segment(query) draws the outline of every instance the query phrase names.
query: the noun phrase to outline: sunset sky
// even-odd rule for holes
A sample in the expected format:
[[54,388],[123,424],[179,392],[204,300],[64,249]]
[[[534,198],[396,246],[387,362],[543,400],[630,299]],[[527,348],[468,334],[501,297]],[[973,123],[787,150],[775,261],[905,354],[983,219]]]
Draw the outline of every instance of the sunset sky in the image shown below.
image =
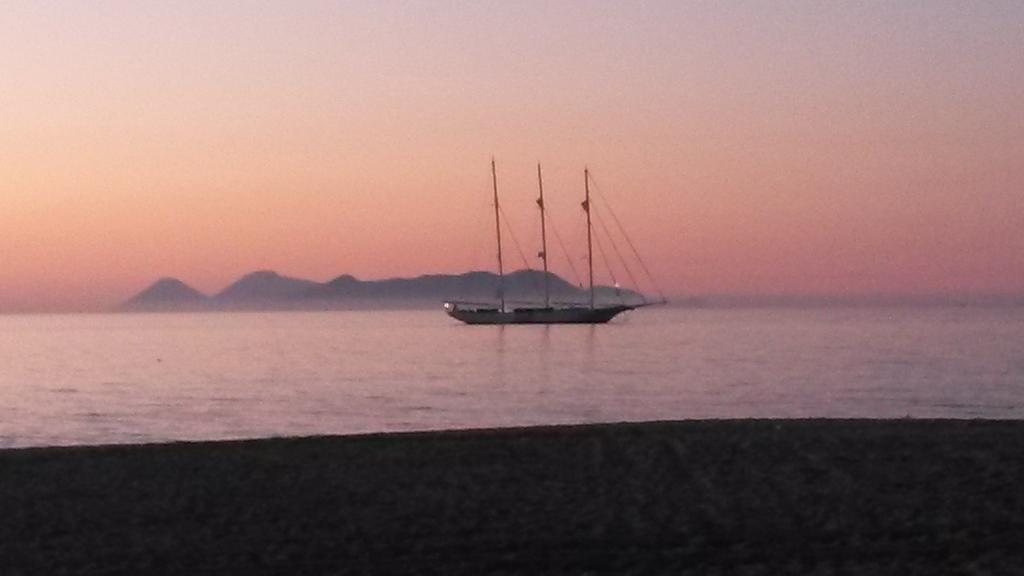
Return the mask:
[[[344,273],[372,279],[494,267],[489,161],[496,157],[504,210],[527,256],[537,252],[536,162],[542,162],[551,217],[583,267],[582,170],[586,164],[668,294],[906,294],[1024,292],[1024,2],[1013,1],[665,2],[359,2],[11,1],[0,6],[0,311],[98,309],[112,305],[164,275],[213,293],[246,272],[262,268],[323,281]],[[550,248],[555,271],[571,278],[559,249]],[[511,267],[523,265],[510,248]]]

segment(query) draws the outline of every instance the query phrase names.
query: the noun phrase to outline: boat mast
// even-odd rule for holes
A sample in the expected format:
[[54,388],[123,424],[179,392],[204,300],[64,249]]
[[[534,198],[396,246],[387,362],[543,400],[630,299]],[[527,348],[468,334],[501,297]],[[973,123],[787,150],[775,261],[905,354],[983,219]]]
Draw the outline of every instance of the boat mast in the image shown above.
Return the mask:
[[501,236],[500,209],[497,186],[495,161],[492,156],[491,169],[492,167],[492,179],[497,240],[497,252],[499,279],[498,293],[500,301],[500,308],[501,312],[505,312],[505,300],[504,285],[503,262]]
[[595,307],[594,284],[592,237],[591,206],[590,202],[589,181],[589,170],[585,167],[584,176],[585,174],[585,199],[583,206],[586,213],[587,227],[588,256],[589,278],[589,303],[591,310]]
[[548,270],[548,264],[546,240],[546,232],[545,209],[541,167],[538,162],[537,169],[539,192],[539,197],[537,201],[540,209],[541,221],[542,243],[542,249],[540,253],[543,262],[544,278],[544,302],[545,308],[550,307],[550,292]]

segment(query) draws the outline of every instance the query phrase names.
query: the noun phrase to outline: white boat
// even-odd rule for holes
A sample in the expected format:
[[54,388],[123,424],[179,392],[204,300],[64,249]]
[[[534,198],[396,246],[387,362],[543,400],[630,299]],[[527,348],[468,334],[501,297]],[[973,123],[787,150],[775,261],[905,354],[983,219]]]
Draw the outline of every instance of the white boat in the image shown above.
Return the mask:
[[497,244],[499,283],[497,305],[455,301],[444,302],[444,309],[448,315],[467,324],[477,325],[532,324],[605,324],[621,313],[653,304],[646,301],[636,304],[596,305],[595,294],[593,259],[593,238],[589,170],[584,169],[585,189],[585,198],[582,204],[586,216],[587,230],[589,285],[587,304],[552,304],[550,296],[546,224],[543,185],[540,165],[538,165],[538,177],[539,197],[537,201],[540,208],[541,222],[542,249],[540,253],[544,267],[544,301],[542,305],[507,308],[504,287],[504,267],[501,236],[501,217],[495,163],[493,158],[491,164]]

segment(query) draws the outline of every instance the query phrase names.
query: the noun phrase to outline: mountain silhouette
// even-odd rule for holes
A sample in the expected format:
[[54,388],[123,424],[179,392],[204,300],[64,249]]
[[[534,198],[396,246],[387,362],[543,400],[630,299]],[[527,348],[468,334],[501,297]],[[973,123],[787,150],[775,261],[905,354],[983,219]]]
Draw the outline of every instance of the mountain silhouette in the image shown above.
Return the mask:
[[176,278],[162,278],[123,304],[122,309],[135,311],[190,310],[206,309],[210,304],[210,298]]
[[[175,279],[163,279],[126,302],[121,308],[128,311],[209,309],[214,310],[275,310],[430,307],[448,299],[483,302],[497,302],[499,282],[498,274],[478,271],[452,275],[435,274],[416,277],[362,281],[350,275],[343,275],[324,283],[284,276],[272,271],[264,270],[247,274],[211,298],[204,295]],[[531,270],[521,270],[504,275],[504,290],[507,301],[513,304],[521,302],[539,303],[543,301],[545,272]],[[584,303],[588,301],[588,292],[552,273],[547,273],[551,300],[556,303]],[[642,297],[636,292],[599,286],[595,290],[597,302],[638,302]]]
[[[457,275],[426,275],[414,278],[361,281],[349,275],[342,276],[319,286],[310,291],[309,296],[326,299],[351,298],[428,299],[439,301],[449,298],[493,300],[498,296],[499,276],[489,272],[471,272]],[[544,272],[523,270],[505,275],[505,293],[508,298],[533,299],[543,298]],[[556,275],[549,274],[551,294],[553,298],[577,297],[581,291]]]
[[316,282],[283,276],[273,271],[264,270],[251,273],[244,276],[223,290],[213,298],[218,305],[229,307],[236,305],[248,306],[253,305],[278,303],[303,297],[313,288],[319,285]]

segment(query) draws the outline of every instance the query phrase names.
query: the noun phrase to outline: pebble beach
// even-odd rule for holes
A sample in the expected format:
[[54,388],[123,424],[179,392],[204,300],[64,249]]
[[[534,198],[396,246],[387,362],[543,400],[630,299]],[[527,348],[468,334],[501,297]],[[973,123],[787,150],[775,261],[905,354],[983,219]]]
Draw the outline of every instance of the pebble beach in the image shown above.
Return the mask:
[[1024,569],[1024,421],[908,420],[735,420],[667,422],[166,444],[15,449],[0,451],[0,552],[4,574],[957,574],[1010,574]]

